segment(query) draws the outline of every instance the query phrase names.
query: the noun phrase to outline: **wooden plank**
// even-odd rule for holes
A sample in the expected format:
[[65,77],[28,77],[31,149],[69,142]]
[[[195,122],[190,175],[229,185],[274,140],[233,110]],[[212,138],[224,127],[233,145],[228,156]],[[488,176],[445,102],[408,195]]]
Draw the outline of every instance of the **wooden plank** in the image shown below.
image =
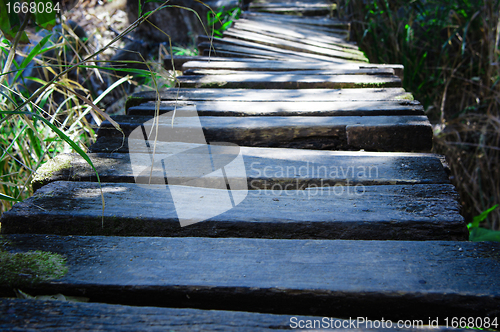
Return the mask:
[[[239,48],[239,51],[235,51],[223,50],[219,49],[216,51],[212,48],[204,48],[208,45],[203,43],[202,48],[198,48],[200,53],[204,57],[209,57],[216,56],[220,58],[226,57],[227,58],[236,58],[247,59],[254,60],[252,59],[267,60],[275,60],[280,59],[293,60],[289,57],[278,56],[271,52],[259,52],[259,51],[251,53],[246,52],[246,49],[242,48]],[[295,58],[296,60],[301,58]],[[261,54],[266,53],[266,55]]]
[[334,65],[322,62],[298,61],[265,60],[241,59],[233,59],[225,58],[207,59],[199,59],[193,58],[192,60],[183,62],[182,67],[183,72],[190,70],[221,70],[244,71],[317,71],[323,70],[327,71],[336,70],[351,70],[388,69],[392,69],[399,78],[403,81],[404,68],[402,65],[392,64],[358,64],[350,63]]
[[261,55],[273,55],[282,57],[295,58],[299,59],[302,58],[328,61],[341,60],[344,62],[368,62],[368,60],[363,54],[354,54],[350,52],[345,52],[325,49],[304,44],[304,46],[295,44],[286,40],[275,42],[270,38],[266,38],[262,35],[262,41],[249,38],[246,40],[228,37],[212,39],[206,36],[198,36],[198,49],[201,50],[212,48],[231,51],[238,51],[243,53],[242,48],[249,49],[246,52]]
[[[351,325],[357,331],[369,330],[374,331],[367,323],[330,318],[325,319],[315,316],[283,315],[257,313],[237,311],[207,310],[115,305],[100,303],[83,303],[0,298],[0,330],[5,331],[112,331],[142,331],[146,332],[175,331],[264,331],[272,332],[279,331],[289,331],[291,327],[319,326],[325,328],[329,327],[333,328]],[[453,330],[442,328],[419,328],[423,332],[444,332]]]
[[255,12],[247,11],[242,13],[242,18],[246,19],[251,20],[251,19],[260,21],[271,20],[279,21],[283,23],[294,23],[302,25],[308,25],[328,27],[343,28],[348,29],[350,23],[333,18],[323,17],[301,17],[287,16],[278,14]]
[[[280,25],[285,26],[296,32],[303,31],[307,33],[313,33],[316,35],[322,34],[327,37],[332,37],[337,38],[344,39],[344,42],[348,42],[348,35],[344,33],[338,34],[339,29],[330,27],[314,25],[305,24],[303,23],[289,22],[266,17],[262,18],[254,19],[250,17],[244,17],[244,19],[257,23],[257,22],[261,22],[267,24],[276,24]],[[278,15],[281,16],[286,16],[284,15]]]
[[[424,184],[450,183],[448,177],[439,157],[427,154],[409,153],[381,153],[326,151],[240,147],[245,169],[247,185],[254,189],[271,189],[276,183],[284,186],[291,184],[298,188],[305,187],[341,184],[349,185]],[[81,156],[75,153],[59,155],[40,167],[32,182],[33,189],[37,190],[44,185],[56,181],[97,181],[95,172]],[[131,164],[131,156],[127,153],[90,153],[90,157],[99,174],[100,182],[113,182],[134,183],[135,179]],[[160,159],[182,152],[187,144],[174,143],[167,145],[158,144],[155,152]],[[149,154],[144,150],[143,153],[134,152],[135,167],[149,167]],[[202,173],[198,164],[185,166],[182,176],[191,177]],[[151,173],[153,183],[165,178],[160,164],[155,164]],[[211,154],[224,158],[218,154],[216,146],[211,149]],[[223,174],[213,173],[209,177],[220,178]],[[131,145],[138,146],[143,142],[130,142]],[[200,146],[193,144],[188,144],[192,149]]]
[[[159,98],[163,100],[194,101],[257,101],[313,101],[317,102],[322,101],[347,101],[377,101],[394,100],[413,101],[413,96],[402,88],[386,88],[376,89],[372,88],[360,89],[271,89],[264,90],[258,89],[183,89],[171,88],[169,89],[161,90]],[[136,93],[129,97],[126,103],[126,109],[150,101],[155,101],[157,97],[156,91],[145,91]]]
[[318,30],[314,27],[307,28],[302,25],[296,26],[297,25],[283,24],[282,22],[268,21],[257,21],[245,19],[240,19],[233,24],[233,27],[237,30],[241,30],[257,32],[270,36],[276,36],[285,39],[290,38],[295,41],[309,42],[309,41],[323,44],[329,47],[335,46],[340,48],[345,51],[360,52],[356,44],[356,43],[346,40],[348,31],[347,30],[342,33],[340,37],[335,37],[335,35],[328,35]]
[[224,61],[253,62],[265,61],[268,59],[259,59],[255,58],[253,59],[249,59],[237,57],[238,58],[219,57],[213,56],[209,57],[201,56],[173,56],[174,67],[172,64],[172,56],[164,56],[163,61],[164,61],[163,65],[165,69],[170,70],[177,69],[179,71],[183,64],[189,61],[202,61],[213,62]]
[[330,69],[310,70],[276,71],[249,71],[226,69],[191,69],[183,70],[183,75],[236,75],[234,74],[243,75],[314,75],[394,75],[394,70],[390,68],[338,68],[334,67]]
[[248,41],[280,48],[288,50],[314,54],[317,54],[351,60],[362,61],[368,62],[362,52],[346,51],[338,48],[330,47],[324,47],[327,45],[311,45],[311,42],[307,43],[300,41],[293,41],[289,39],[285,39],[268,36],[258,32],[254,33],[241,30],[242,31],[237,31],[234,29],[223,32],[225,37]]
[[[155,184],[107,183],[81,182],[56,181],[48,184],[37,190],[33,196],[17,204],[8,212],[4,212],[1,219],[3,234],[111,235],[130,236],[182,236],[305,239],[405,240],[417,241],[428,240],[455,240],[464,241],[468,239],[468,231],[463,218],[459,213],[458,195],[452,184],[437,184],[350,186],[334,186],[295,190],[285,190],[293,187],[276,186],[270,189],[259,189],[249,190],[241,202],[233,208],[221,213],[220,198],[228,190],[191,187],[174,188],[170,185]],[[189,218],[206,216],[207,220],[181,228],[176,207],[183,202],[190,204]],[[171,195],[172,190],[176,190],[176,206]],[[104,211],[102,210],[101,187],[105,203]],[[232,191],[236,195],[245,195],[240,193]]]
[[[243,41],[239,41],[236,39],[225,38],[212,42],[202,42],[197,45],[200,54],[207,55],[210,51],[212,55],[221,56],[221,52],[232,52],[229,54],[241,53],[250,56],[257,56],[272,57],[275,59],[290,60],[313,61],[321,61],[334,64],[337,63],[342,64],[352,62],[356,63],[361,62],[356,60],[350,60],[309,53],[299,52],[294,52],[270,46]],[[246,45],[241,45],[244,43],[249,43]],[[233,57],[237,55],[230,55]]]
[[297,6],[293,5],[281,4],[275,4],[274,6],[264,5],[266,6],[259,5],[255,5],[252,3],[250,3],[250,10],[252,11],[267,12],[285,14],[310,16],[319,15],[326,15],[331,14],[336,7],[334,4],[324,5]]
[[[4,314],[0,315],[0,329],[4,331],[24,330],[28,331],[62,331],[66,330],[77,331],[191,331],[223,331],[231,329],[237,329],[241,331],[276,331],[289,329],[291,316],[229,311],[144,307],[124,306],[99,303],[77,303],[54,301],[46,301],[11,299],[1,298],[0,303],[0,311]],[[309,316],[296,317],[303,321],[309,320],[313,321],[321,318]],[[338,325],[343,320],[338,320]],[[332,320],[334,325],[336,320]]]
[[85,296],[95,301],[226,310],[256,311],[264,313],[303,315],[311,314],[329,317],[333,314],[343,317],[367,317],[371,319],[399,320],[416,319],[427,323],[437,317],[442,324],[447,317],[449,323],[453,317],[488,317],[491,321],[500,315],[500,243],[445,242],[353,241],[180,238],[64,237],[48,235],[15,235],[6,237],[16,250],[49,250],[67,256],[69,273],[60,280],[33,287],[33,291],[44,294],[58,292]]
[[[357,150],[363,149],[373,151],[428,152],[432,147],[432,128],[426,116],[360,116],[324,117],[306,116],[283,117],[279,116],[231,117],[217,117],[205,116],[201,117],[181,116],[177,114],[172,125],[172,113],[161,115],[158,120],[159,141],[168,141],[179,135],[186,137],[191,132],[196,132],[201,124],[207,142],[229,142],[246,146],[296,148],[334,150],[342,149]],[[152,117],[140,116],[116,116],[112,118],[120,125],[123,132],[127,137],[136,127],[143,126],[146,133],[150,132],[152,123]],[[122,137],[122,133],[116,130],[108,121],[104,121],[98,131],[98,137]]]
[[[373,329],[373,323],[363,322],[358,323],[355,317],[351,321],[327,317],[290,315],[282,315],[232,311],[167,308],[155,307],[114,305],[101,303],[83,303],[0,298],[0,329],[4,331],[14,331],[18,330],[29,331],[140,331],[148,332],[169,331],[266,331],[270,332],[290,330],[290,328],[311,327],[319,327],[324,331],[332,331],[335,327],[339,328],[351,326],[350,331],[381,331],[386,329]],[[442,327],[421,327],[418,331],[427,332],[440,332],[455,331],[454,329]],[[402,328],[395,328],[390,331],[408,331]]]
[[328,88],[332,89],[341,88],[350,88],[401,87],[403,82],[395,75],[325,75],[321,74],[317,75],[302,75],[292,72],[286,73],[268,72],[266,73],[258,72],[256,73],[239,73],[228,75],[197,75],[181,76],[177,78],[178,82],[182,88],[222,88],[272,89],[307,89]]
[[329,29],[325,31],[321,31],[315,26],[305,26],[301,24],[289,24],[281,22],[271,21],[257,21],[245,19],[237,20],[232,27],[232,31],[239,31],[243,30],[253,32],[257,31],[262,32],[266,32],[266,35],[273,36],[272,32],[276,32],[276,36],[280,37],[285,36],[290,37],[292,36],[299,37],[303,42],[309,38],[317,39],[322,36],[327,38],[321,42],[324,43],[329,47],[336,45],[346,51],[350,50],[354,52],[360,52],[356,49],[351,47],[346,47],[345,44],[354,45],[353,43],[349,43],[348,39],[350,34],[349,30],[341,29]]
[[294,36],[290,36],[294,32],[282,27],[280,28],[288,32],[287,34],[283,33],[279,33],[270,28],[266,29],[260,26],[256,29],[254,25],[249,25],[241,23],[225,31],[225,36],[233,37],[238,39],[240,35],[250,32],[262,36],[267,40],[271,37],[278,39],[285,49],[287,46],[282,42],[285,41],[297,43],[300,47],[306,45],[325,48],[325,49],[354,54],[361,56],[364,55],[358,50],[354,50],[350,48],[346,48],[341,42],[332,43],[328,43],[320,37],[302,38],[298,38]]
[[[204,116],[364,116],[387,115],[424,115],[423,107],[419,102],[413,101],[390,101],[342,101],[320,102],[295,102],[291,101],[277,102],[200,101],[161,101],[158,110],[160,114],[182,107],[196,107],[197,115]],[[147,115],[151,116],[155,115],[156,106],[156,102],[145,102],[145,103],[128,108],[127,115]]]

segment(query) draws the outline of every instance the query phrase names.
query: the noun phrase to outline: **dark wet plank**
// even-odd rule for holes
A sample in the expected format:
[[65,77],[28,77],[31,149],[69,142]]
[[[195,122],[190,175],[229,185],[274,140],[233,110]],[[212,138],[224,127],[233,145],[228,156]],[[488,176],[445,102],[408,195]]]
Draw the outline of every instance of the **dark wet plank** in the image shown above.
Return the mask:
[[[175,236],[232,237],[286,238],[293,239],[315,238],[326,239],[395,240],[467,240],[468,232],[463,218],[459,213],[458,195],[451,184],[417,184],[413,185],[351,186],[336,185],[306,189],[292,183],[287,186],[276,184],[269,189],[231,190],[233,199],[243,200],[233,208],[231,204],[225,204],[221,197],[228,194],[227,189],[211,189],[195,187],[173,187],[159,184],[147,185],[120,183],[101,183],[106,207],[102,212],[101,190],[97,183],[56,181],[38,189],[33,196],[17,204],[0,218],[3,234],[27,233],[73,235]],[[208,219],[185,227],[180,227],[180,221],[185,224],[201,219]],[[174,206],[172,195],[176,195],[176,202]],[[183,221],[177,217],[182,212]]]
[[[190,101],[194,100],[231,101],[265,101],[269,102],[284,101],[313,101],[317,102],[324,101],[378,101],[393,100],[412,101],[413,97],[411,93],[407,93],[403,88],[386,88],[376,89],[372,88],[360,89],[270,89],[263,90],[259,89],[182,89],[172,88],[170,89],[161,90],[159,98],[162,100],[171,100]],[[139,105],[148,101],[155,101],[157,97],[156,91],[145,91],[143,92],[135,93],[128,99],[126,108]]]
[[[330,150],[337,150],[342,149],[398,152],[428,152],[432,147],[432,128],[426,116],[348,116],[332,117],[300,116],[255,116],[251,117],[189,116],[181,116],[179,109],[172,126],[172,112],[166,113],[158,118],[159,141],[167,141],[176,140],[186,142],[182,137],[186,138],[196,134],[201,123],[206,142],[229,142],[240,145],[259,147],[273,147]],[[146,133],[150,132],[154,118],[146,116],[114,116],[113,118],[120,126],[126,137],[135,129],[143,125]],[[123,137],[121,132],[115,129],[108,121],[104,121],[98,131],[98,137]],[[185,114],[196,114],[194,109]],[[202,143],[197,141],[191,141],[195,143]]]
[[[332,331],[336,328],[348,328],[352,331],[388,331],[385,329],[379,329],[373,328],[373,323],[358,323],[355,316],[351,321],[332,318],[328,317],[266,314],[237,311],[187,309],[114,305],[99,303],[81,303],[53,301],[28,300],[0,298],[0,330],[7,331],[110,331],[137,331],[154,332],[179,331],[290,331],[290,328],[320,327],[322,331]],[[418,331],[427,332],[435,332],[456,331],[443,327],[421,327]],[[403,328],[394,327],[391,331],[411,331]]]
[[180,238],[65,237],[50,236],[15,235],[6,237],[17,250],[47,250],[66,255],[70,272],[58,281],[50,282],[36,287],[37,294],[58,293],[87,296],[92,300],[139,304],[226,310],[254,311],[285,314],[304,315],[351,317],[368,317],[372,319],[420,319],[428,323],[429,318],[439,317],[442,324],[445,317],[488,317],[492,318],[500,316],[500,243],[365,241],[295,240]]
[[[379,153],[323,151],[240,147],[243,158],[248,186],[255,188],[272,188],[274,184],[300,186],[316,186],[341,184],[345,185],[348,181],[352,185],[416,184],[449,183],[448,177],[439,155],[411,153]],[[61,180],[72,181],[97,181],[95,173],[85,160],[77,153],[59,155],[40,167],[31,184],[35,190],[48,183]],[[90,157],[99,174],[100,182],[115,182],[134,183],[135,179],[129,154],[121,153],[90,153]],[[185,144],[173,144],[167,147],[158,145],[156,152],[160,159],[182,151],[180,147],[185,148]],[[134,161],[139,166],[149,167],[149,154],[145,153],[134,153]],[[196,165],[186,165],[185,176],[198,176]],[[154,177],[160,175],[157,163],[152,173]],[[213,146],[211,153],[216,155],[217,151]],[[218,178],[223,175],[218,173],[211,176]],[[192,148],[199,146],[192,144]]]
[[[314,102],[289,101],[279,102],[255,102],[211,101],[194,101],[190,102],[180,101],[161,101],[158,109],[160,114],[182,107],[195,107],[198,115],[203,116],[354,116],[397,115],[424,115],[423,107],[419,102],[413,101],[348,101]],[[145,103],[132,107],[127,110],[127,115],[154,115],[156,108],[156,102],[145,102]]]
[[[278,315],[231,311],[226,311],[148,307],[138,307],[106,304],[100,303],[78,303],[54,301],[25,300],[0,298],[0,330],[5,331],[127,331],[163,332],[168,331],[275,331],[290,330],[291,315]],[[321,317],[305,316],[298,316],[297,320],[321,320]],[[332,320],[333,325],[338,320]],[[341,325],[341,319],[336,323]]]
[[[343,326],[350,327],[350,331],[378,331],[365,323],[339,319],[314,316],[285,315],[267,314],[237,311],[207,310],[115,305],[100,303],[80,303],[56,301],[25,300],[17,299],[0,298],[0,330],[5,331],[139,331],[152,332],[183,331],[290,331],[291,327],[296,328],[310,326],[322,327],[322,331],[332,331]],[[444,328],[420,328],[421,332],[444,332]],[[403,329],[395,328],[390,331],[406,331]]]
[[341,88],[379,88],[402,87],[402,82],[396,75],[329,75],[325,74],[311,75],[304,75],[294,72],[283,73],[279,72],[271,72],[265,73],[258,72],[254,73],[238,73],[226,75],[197,75],[181,76],[177,78],[181,88],[232,88],[267,89],[307,89],[328,88],[332,89]]

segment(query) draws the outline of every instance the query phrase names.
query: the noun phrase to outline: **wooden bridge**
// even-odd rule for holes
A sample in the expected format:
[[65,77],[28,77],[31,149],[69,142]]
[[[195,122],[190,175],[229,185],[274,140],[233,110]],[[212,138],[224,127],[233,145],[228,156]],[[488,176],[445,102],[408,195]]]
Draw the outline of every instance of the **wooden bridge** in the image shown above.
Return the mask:
[[[100,186],[92,168],[77,154],[63,154],[43,166],[34,180],[35,195],[2,215],[1,230],[13,251],[42,250],[64,254],[70,270],[63,278],[22,289],[30,295],[59,293],[90,298],[90,303],[50,302],[1,298],[0,329],[83,330],[275,330],[312,327],[381,329],[380,320],[391,320],[395,329],[414,327],[396,325],[398,321],[455,327],[456,319],[473,317],[466,326],[497,322],[500,311],[500,243],[468,243],[468,233],[444,157],[432,153],[432,129],[420,103],[402,88],[403,66],[370,64],[349,37],[349,24],[327,16],[336,9],[325,0],[297,1],[254,1],[220,40],[199,36],[200,57],[166,58],[165,68],[181,70],[180,88],[134,94],[127,102],[127,116],[114,116],[122,131],[106,120],[99,128],[97,140],[88,153],[99,172]],[[2,287],[2,296],[13,296],[11,288]],[[351,318],[361,324],[343,324]],[[106,204],[102,209],[101,192]]]

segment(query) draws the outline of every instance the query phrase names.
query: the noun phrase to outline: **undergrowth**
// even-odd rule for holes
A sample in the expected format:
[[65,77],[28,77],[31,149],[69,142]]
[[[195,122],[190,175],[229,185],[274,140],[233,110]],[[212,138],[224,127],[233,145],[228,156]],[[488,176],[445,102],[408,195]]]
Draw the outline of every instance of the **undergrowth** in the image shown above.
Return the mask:
[[[400,63],[405,66],[403,86],[406,90],[414,93],[416,99],[421,101],[434,127],[434,151],[446,155],[451,166],[453,183],[461,195],[464,216],[467,222],[500,202],[500,170],[497,166],[500,162],[500,52],[499,48],[500,32],[499,0],[485,0],[424,0],[402,1],[375,0],[367,2],[359,0],[340,0],[339,7],[341,16],[353,22],[353,39],[357,41],[372,63]],[[500,230],[500,208],[492,211],[481,223],[487,229]]]
[[[126,83],[141,84],[157,90],[175,83],[175,73],[166,72],[159,64],[146,61],[138,51],[135,60],[116,61],[110,64],[99,59],[99,55],[114,46],[142,23],[147,24],[148,17],[158,11],[172,7],[167,1],[150,12],[140,13],[140,17],[108,44],[98,49],[93,48],[92,36],[87,36],[62,15],[46,17],[13,14],[0,8],[0,192],[0,213],[10,209],[13,204],[32,195],[31,181],[37,169],[44,163],[58,154],[71,151],[79,153],[93,168],[92,162],[85,151],[95,138],[95,131],[103,120],[108,120],[119,130],[119,126],[101,108],[99,103]],[[193,55],[193,50],[177,48],[168,42],[168,53],[176,55],[180,54]],[[105,87],[97,92],[92,81],[100,81]],[[192,9],[175,6],[187,10]],[[42,0],[47,3],[52,0]]]

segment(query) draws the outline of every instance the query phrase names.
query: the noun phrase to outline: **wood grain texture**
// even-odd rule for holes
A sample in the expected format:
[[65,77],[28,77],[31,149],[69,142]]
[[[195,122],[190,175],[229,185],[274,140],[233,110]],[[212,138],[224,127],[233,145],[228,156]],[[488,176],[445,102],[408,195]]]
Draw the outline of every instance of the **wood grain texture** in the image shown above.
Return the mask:
[[223,32],[226,39],[227,37],[256,43],[280,48],[293,51],[330,56],[349,60],[366,61],[366,58],[362,52],[355,52],[349,49],[345,50],[338,47],[330,46],[315,42],[311,42],[305,43],[301,41],[290,40],[290,38],[285,39],[274,36],[269,36],[259,33],[254,33],[242,30],[238,30],[234,29]]
[[384,75],[389,76],[395,74],[393,68],[364,68],[340,69],[335,68],[335,69],[304,70],[279,71],[254,71],[252,70],[248,71],[228,69],[191,69],[183,70],[183,75],[281,75],[285,76],[290,75],[309,75],[307,76],[316,75]]
[[[222,117],[217,116],[187,117],[176,116],[172,124],[173,111],[158,118],[158,141],[170,141],[180,136],[186,137],[198,130],[200,122],[207,142],[229,142],[243,146],[292,148],[330,150],[356,150],[414,152],[428,152],[432,147],[432,128],[426,116],[351,116],[331,117],[301,116],[284,116]],[[143,125],[146,132],[150,132],[152,123],[152,117],[142,116],[117,116],[113,118],[120,126],[126,137],[136,128]],[[99,137],[122,137],[122,133],[115,129],[108,121],[103,121],[97,133]]]
[[276,14],[268,13],[264,13],[247,11],[242,13],[242,18],[263,21],[269,20],[273,21],[277,21],[283,23],[297,23],[300,25],[311,26],[309,25],[316,26],[331,27],[347,29],[349,28],[349,22],[339,20],[334,18],[320,17],[299,17]]
[[[352,185],[417,184],[449,183],[448,176],[438,155],[411,153],[382,153],[323,151],[240,147],[243,158],[248,186],[263,189],[278,184],[284,187],[289,184],[300,187],[304,187],[341,184],[346,185],[348,181]],[[61,180],[72,181],[97,181],[95,172],[79,154],[61,154],[40,167],[32,182],[34,191],[48,183]],[[100,182],[113,182],[134,183],[135,181],[129,154],[123,153],[90,153],[90,157],[99,174]],[[183,151],[185,144],[173,144],[167,147],[158,146],[156,152],[160,155],[172,155]],[[184,174],[187,177],[199,175],[198,165],[185,165]],[[148,166],[149,155],[145,153],[136,153],[134,160],[143,162],[138,164]],[[155,165],[151,175],[164,178],[157,163]],[[217,150],[213,147],[210,153],[217,154]],[[217,173],[210,175],[217,178],[222,175]],[[189,144],[194,149],[199,145]],[[153,178],[153,183],[158,182]]]
[[[207,310],[128,306],[99,303],[78,303],[54,301],[27,300],[0,298],[0,329],[4,331],[86,331],[120,331],[133,332],[138,331],[153,332],[176,331],[268,331],[288,331],[292,328],[304,328],[313,327],[332,332],[339,328],[346,327],[352,332],[375,331],[388,331],[388,329],[379,329],[373,328],[373,323],[358,323],[355,316],[351,321],[327,317],[313,316],[265,314],[237,311]],[[465,331],[460,329],[447,328],[443,326],[435,327],[428,327],[424,326],[417,329],[422,332],[442,332]],[[389,331],[415,331],[415,329],[407,329],[395,327]]]
[[[231,101],[313,101],[317,102],[322,101],[383,101],[390,100],[409,101],[413,100],[412,94],[407,92],[402,88],[390,88],[340,89],[268,89],[264,90],[258,89],[183,89],[171,88],[160,91],[159,96],[160,100],[169,100],[192,101],[194,100]],[[155,101],[157,97],[157,93],[153,91],[146,91],[135,93],[129,97],[126,104],[126,108],[139,105],[148,101]]]
[[[161,101],[158,110],[160,114],[184,107],[194,107],[199,116],[359,116],[392,115],[424,115],[423,107],[419,102],[413,101],[343,101],[321,102],[284,101],[278,102],[264,102],[260,101],[256,102],[212,101]],[[146,103],[131,107],[127,111],[127,115],[146,115],[153,116],[156,111],[156,102],[144,102]]]
[[17,250],[47,250],[59,253],[67,257],[70,272],[62,279],[36,287],[35,292],[44,294],[60,292],[64,294],[84,295],[94,301],[102,301],[154,305],[226,310],[257,311],[265,313],[350,317],[368,317],[372,319],[421,319],[427,322],[430,317],[439,317],[441,322],[446,317],[498,317],[500,308],[500,243],[442,242],[291,240],[183,238],[64,237],[45,235],[13,235],[6,237]]
[[257,55],[277,57],[281,58],[294,60],[325,61],[332,63],[347,63],[351,62],[356,63],[367,63],[368,59],[359,57],[353,58],[350,54],[337,56],[328,55],[287,50],[279,47],[266,45],[258,43],[231,38],[226,37],[226,38],[200,42],[197,46],[200,54],[205,50],[212,49],[212,54],[216,56],[218,50],[245,53]]
[[[459,210],[458,195],[451,184],[417,184],[413,185],[351,186],[339,185],[305,189],[292,183],[288,186],[277,185],[267,189],[250,188],[247,195],[239,205],[208,220],[181,228],[169,186],[157,184],[143,185],[120,183],[102,183],[102,190],[107,207],[102,212],[100,185],[92,182],[72,182],[56,181],[38,189],[32,197],[15,205],[12,209],[1,216],[2,234],[28,233],[37,234],[86,235],[235,237],[245,237],[303,239],[420,240],[468,240],[468,231]],[[197,187],[184,187],[184,191],[176,196],[177,202],[189,203],[190,209],[204,214],[219,208],[212,198],[221,194],[221,189],[201,189]]]
[[[131,331],[157,332],[180,331],[290,331],[290,326],[295,326],[293,316],[304,328],[308,321],[317,326],[327,327],[342,326],[349,326],[349,321],[331,318],[321,323],[322,317],[312,316],[263,314],[247,312],[212,310],[184,309],[114,305],[99,303],[78,303],[54,301],[27,300],[0,298],[0,330],[5,331]],[[369,330],[365,324],[356,325],[355,331]],[[432,329],[433,332],[444,332],[443,329]],[[429,330],[421,329],[425,332],[432,332]],[[315,323],[319,321],[322,325]]]
[[398,77],[393,75],[330,75],[326,74],[308,75],[302,75],[296,72],[280,73],[259,73],[238,73],[227,75],[197,75],[181,76],[177,78],[181,88],[221,88],[272,89],[307,89],[328,88],[332,89],[341,88],[379,88],[402,87],[402,82]]

